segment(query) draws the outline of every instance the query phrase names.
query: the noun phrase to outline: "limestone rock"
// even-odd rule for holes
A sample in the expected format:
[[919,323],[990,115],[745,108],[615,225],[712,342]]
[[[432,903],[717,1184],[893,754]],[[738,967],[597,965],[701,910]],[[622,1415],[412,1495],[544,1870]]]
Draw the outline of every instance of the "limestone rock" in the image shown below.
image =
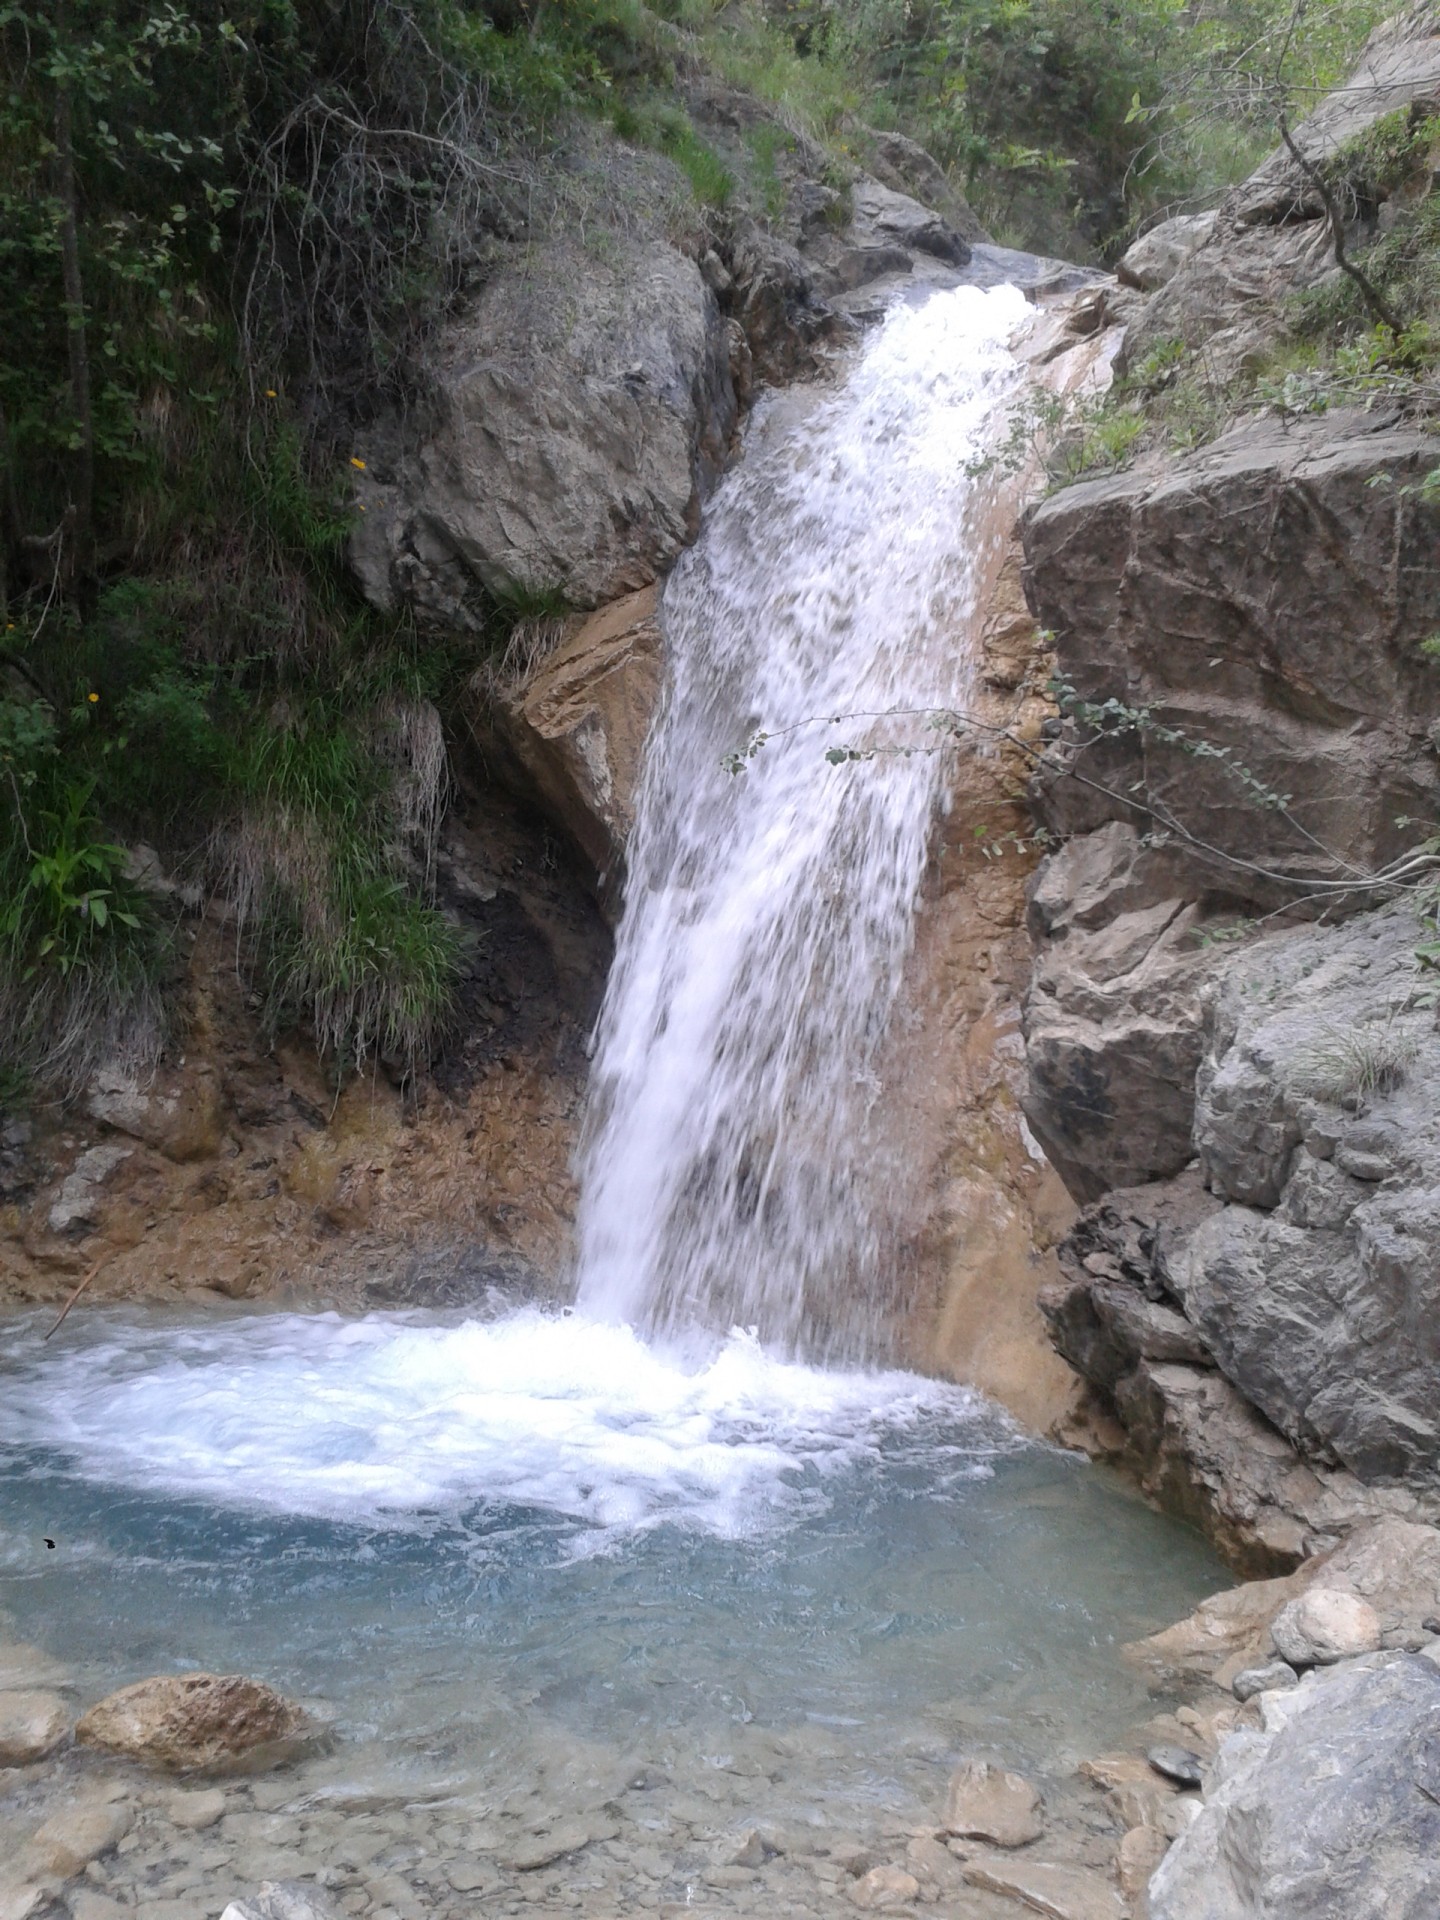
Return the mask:
[[507,740],[532,781],[549,815],[565,827],[599,876],[610,878],[609,894],[615,894],[631,825],[642,751],[660,692],[663,660],[655,589],[647,587],[579,621],[526,678],[499,688],[495,706]]
[[332,1895],[314,1882],[297,1880],[263,1881],[257,1894],[248,1899],[233,1901],[222,1911],[221,1920],[341,1920],[342,1910]]
[[[1246,421],[1196,453],[1144,461],[1128,471],[1063,488],[1031,511],[1024,524],[1028,593],[1038,620],[1054,633],[1058,674],[1084,699],[1100,702],[1118,694],[1162,723],[1228,752],[1265,787],[1287,795],[1298,829],[1262,805],[1221,759],[1200,758],[1150,729],[1099,735],[1073,721],[1047,749],[1035,795],[1047,824],[1065,836],[1128,818],[1127,796],[1140,790],[1186,829],[1163,849],[1181,899],[1215,898],[1229,915],[1294,897],[1253,868],[1332,876],[1333,860],[1304,839],[1303,827],[1353,861],[1381,865],[1397,848],[1396,810],[1429,819],[1440,781],[1427,730],[1440,714],[1440,682],[1424,668],[1418,644],[1440,621],[1440,544],[1406,505],[1404,483],[1440,464],[1440,437],[1364,415],[1337,413],[1302,422]],[[1073,770],[1112,790],[1104,795],[1068,777]]]
[[970,246],[955,229],[930,208],[904,193],[898,192],[864,176],[852,189],[853,218],[851,229],[858,244],[882,247],[901,247],[933,256],[952,266],[964,266],[972,256]]
[[25,1766],[43,1760],[56,1750],[69,1735],[72,1723],[70,1710],[61,1696],[48,1690],[24,1689],[0,1693],[0,1766]]
[[1196,248],[1208,239],[1216,224],[1216,214],[1212,212],[1178,215],[1157,223],[1131,245],[1115,267],[1117,277],[1124,285],[1146,292],[1153,292],[1170,281]]
[[[1197,1081],[1196,1136],[1210,1185],[1233,1203],[1200,1227],[1171,1266],[1175,1292],[1225,1373],[1266,1416],[1308,1454],[1337,1459],[1367,1483],[1427,1472],[1440,1457],[1440,1042],[1432,1018],[1405,1010],[1419,982],[1416,922],[1398,906],[1362,916],[1344,927],[1282,935],[1235,959],[1220,984],[1207,1056]],[[1381,1186],[1355,1180],[1339,1165],[1346,1144],[1384,1158],[1390,1175]],[[1370,1070],[1381,1074],[1356,1117],[1343,1104]]]
[[918,1899],[921,1885],[912,1874],[892,1865],[881,1865],[871,1869],[851,1884],[847,1890],[849,1899],[862,1910],[885,1911],[909,1905]]
[[1099,1874],[1083,1869],[1034,1861],[992,1856],[966,1863],[964,1880],[980,1889],[1008,1896],[1051,1920],[1124,1920],[1124,1908],[1116,1890]]
[[53,1233],[78,1234],[95,1227],[103,1202],[102,1190],[118,1168],[131,1157],[132,1149],[108,1143],[90,1148],[80,1155],[70,1173],[65,1177],[48,1212],[47,1223]]
[[1232,1690],[1239,1701],[1245,1702],[1264,1692],[1286,1690],[1298,1684],[1298,1674],[1286,1661],[1277,1659],[1262,1666],[1244,1668],[1233,1677]]
[[556,593],[573,606],[593,607],[656,580],[695,533],[701,493],[724,464],[737,413],[726,328],[713,294],[695,263],[658,240],[615,241],[606,259],[559,240],[524,249],[498,266],[477,298],[443,330],[428,370],[436,397],[428,419],[379,421],[360,450],[366,464],[356,492],[366,511],[352,539],[351,561],[369,600],[386,612],[407,603],[421,616],[449,626],[479,627],[486,594],[502,599]]
[[194,1673],[153,1677],[123,1689],[98,1703],[81,1718],[75,1733],[80,1742],[172,1771],[253,1771],[280,1764],[313,1745],[319,1730],[303,1708],[263,1683],[241,1676]]
[[130,1806],[122,1804],[93,1804],[64,1809],[50,1817],[35,1834],[30,1844],[32,1854],[43,1871],[67,1880],[81,1873],[87,1865],[107,1852],[128,1834],[135,1820]]
[[592,1838],[591,1825],[581,1820],[560,1821],[513,1846],[502,1859],[502,1865],[516,1872],[527,1873],[535,1871],[582,1849],[590,1844]]
[[1418,1656],[1400,1655],[1381,1667],[1347,1664],[1310,1677],[1292,1693],[1274,1697],[1286,1707],[1269,1731],[1235,1735],[1222,1749],[1212,1790],[1199,1817],[1166,1856],[1150,1885],[1150,1920],[1381,1920],[1431,1920],[1435,1909],[1436,1862],[1440,1857],[1440,1670]]
[[1136,1909],[1152,1876],[1165,1856],[1171,1843],[1168,1837],[1154,1826],[1138,1826],[1123,1834],[1117,1854],[1116,1871],[1122,1894]]
[[1382,1631],[1378,1614],[1366,1601],[1342,1589],[1316,1585],[1285,1605],[1272,1623],[1271,1632],[1276,1652],[1294,1667],[1331,1663],[1379,1649]]
[[1024,1777],[981,1761],[968,1761],[958,1768],[950,1777],[942,1822],[945,1831],[958,1837],[977,1839],[1008,1848],[1023,1846],[1038,1838],[1044,1829],[1040,1795]]

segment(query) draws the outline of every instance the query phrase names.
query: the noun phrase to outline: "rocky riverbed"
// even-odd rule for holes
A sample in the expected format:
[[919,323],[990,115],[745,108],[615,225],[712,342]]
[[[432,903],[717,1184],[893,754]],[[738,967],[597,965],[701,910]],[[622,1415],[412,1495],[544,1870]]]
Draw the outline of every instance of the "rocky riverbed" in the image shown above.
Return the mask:
[[[478,1914],[832,1915],[837,1911],[929,1911],[958,1920],[1017,1920],[1027,1910],[1059,1920],[1239,1920],[1248,1915],[1417,1920],[1432,1913],[1440,1822],[1440,1532],[1386,1520],[1293,1575],[1218,1592],[1176,1625],[1129,1646],[1125,1655],[1152,1685],[1157,1711],[1114,1749],[1089,1755],[1039,1790],[994,1752],[961,1758],[928,1807],[835,1823],[819,1803],[805,1821],[774,1817],[798,1742],[757,1726],[737,1725],[731,1751],[691,1774],[572,1742],[547,1780],[518,1780],[501,1796],[367,1791],[347,1776],[321,1712],[255,1683],[193,1674],[139,1685],[77,1717],[72,1675],[38,1647],[0,1642],[0,1913],[7,1920],[113,1920],[132,1912],[174,1920],[264,1920]],[[837,1761],[846,1736],[827,1734]]]

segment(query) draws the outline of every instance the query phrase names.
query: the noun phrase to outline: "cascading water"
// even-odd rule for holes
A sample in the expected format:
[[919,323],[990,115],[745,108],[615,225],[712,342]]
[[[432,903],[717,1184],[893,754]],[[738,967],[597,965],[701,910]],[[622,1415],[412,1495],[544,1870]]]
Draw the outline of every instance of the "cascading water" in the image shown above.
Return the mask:
[[[104,1870],[114,1896],[147,1911],[176,1891],[201,1920],[265,1877],[299,1878],[377,1861],[371,1913],[397,1908],[395,1872],[416,1877],[415,1910],[474,1901],[513,1913],[544,1891],[547,1912],[708,1911],[825,1920],[837,1901],[838,1850],[935,1823],[947,1772],[961,1754],[993,1751],[1043,1780],[1052,1829],[1075,1762],[1155,1708],[1115,1647],[1175,1617],[1225,1577],[1201,1547],[1074,1459],[1029,1443],[966,1388],[897,1372],[824,1370],[768,1349],[863,1350],[844,1300],[874,1301],[888,1233],[874,1080],[899,991],[943,768],[930,756],[831,768],[822,750],[836,739],[914,740],[912,722],[799,725],[732,777],[722,763],[754,726],[965,699],[986,503],[964,471],[1019,376],[1003,342],[1025,311],[1016,293],[957,291],[893,315],[835,390],[785,398],[760,423],[665,600],[673,679],[650,749],[618,964],[600,1035],[597,1109],[587,1144],[580,1310],[553,1314],[500,1298],[468,1313],[280,1313],[230,1305],[82,1308],[47,1346],[48,1312],[0,1325],[0,1625],[71,1663],[84,1699],[157,1670],[245,1671],[332,1704],[336,1739],[255,1803],[233,1797],[207,1834],[201,1887],[156,1813]],[[754,1868],[715,1867],[716,1843],[763,1817],[786,1847]],[[697,1356],[639,1336],[693,1322],[726,1335]],[[18,1828],[0,1787],[0,1856],[40,1819],[27,1769]]]
[[[941,755],[883,754],[862,769],[825,761],[836,740],[896,747],[923,737],[918,719],[877,719],[888,710],[964,705],[970,681],[985,488],[968,470],[1021,377],[1006,343],[1029,310],[1016,290],[958,288],[892,311],[843,381],[797,422],[789,405],[753,425],[747,456],[710,503],[702,536],[667,583],[663,613],[670,667],[668,689],[646,751],[617,955],[599,1029],[581,1181],[579,1306],[666,1337],[746,1325],[772,1346],[832,1358],[862,1354],[885,1282],[885,1152],[873,1126],[876,1056],[896,1005],[945,766]],[[757,726],[774,736],[735,775],[725,761]],[[844,733],[811,723],[844,715]]]

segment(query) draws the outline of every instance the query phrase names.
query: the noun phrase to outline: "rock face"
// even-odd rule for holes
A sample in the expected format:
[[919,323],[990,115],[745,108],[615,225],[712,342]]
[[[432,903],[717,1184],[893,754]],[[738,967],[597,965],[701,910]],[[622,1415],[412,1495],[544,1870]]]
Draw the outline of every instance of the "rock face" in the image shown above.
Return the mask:
[[1264,1731],[1236,1733],[1222,1747],[1201,1814],[1163,1860],[1148,1889],[1150,1920],[1372,1920],[1428,1920],[1435,1910],[1436,1862],[1440,1857],[1440,1670],[1428,1660],[1403,1654],[1377,1667],[1362,1662],[1315,1675],[1294,1691],[1264,1696]]
[[1263,789],[1286,796],[1293,826],[1228,764],[1160,737],[1153,726],[1128,731],[1071,725],[1048,757],[1040,801],[1049,826],[1068,834],[1127,816],[1127,795],[1149,804],[1135,823],[1170,836],[1214,896],[1272,904],[1291,896],[1268,880],[1270,869],[1333,882],[1338,860],[1306,839],[1307,833],[1359,866],[1382,863],[1402,847],[1396,814],[1429,815],[1440,793],[1440,771],[1427,729],[1440,714],[1440,682],[1418,649],[1440,619],[1440,516],[1404,490],[1440,462],[1440,437],[1357,414],[1295,422],[1247,421],[1197,453],[1066,488],[1035,508],[1025,526],[1027,585],[1040,624],[1054,632],[1059,676],[1089,702],[1116,698],[1242,764]]
[[615,602],[591,616],[567,622],[558,643],[529,674],[497,687],[489,710],[553,818],[562,824],[600,881],[602,897],[613,901],[631,826],[643,747],[660,693],[663,664],[656,589],[649,587]]
[[[1176,266],[1136,323],[1126,350],[1132,362],[1160,344],[1179,339],[1192,346],[1206,345],[1215,367],[1235,367],[1281,327],[1284,298],[1336,271],[1321,200],[1313,184],[1283,147],[1223,200],[1204,239]],[[1440,91],[1440,33],[1432,6],[1415,4],[1378,29],[1346,85],[1324,99],[1294,133],[1301,151],[1312,161],[1324,160],[1382,116]],[[1357,225],[1373,224],[1378,208],[1356,207]]]
[[[1207,989],[1205,1050],[1195,1092],[1196,1173],[1113,1196],[1085,1218],[1061,1256],[1067,1280],[1042,1300],[1061,1349],[1119,1410],[1152,1486],[1188,1476],[1208,1525],[1221,1524],[1216,1502],[1279,1552],[1291,1514],[1295,1552],[1352,1523],[1363,1510],[1416,1511],[1432,1498],[1440,1432],[1440,1048],[1415,951],[1421,933],[1409,909],[1397,904],[1331,929],[1298,928],[1231,955]],[[1209,1397],[1211,1436],[1183,1414]],[[1268,1488],[1256,1468],[1271,1460]]]
[[429,371],[435,395],[428,417],[382,425],[365,441],[359,501],[367,511],[352,540],[352,563],[368,597],[385,611],[407,603],[441,625],[465,628],[481,621],[480,591],[500,599],[556,594],[574,606],[591,607],[656,580],[695,532],[701,494],[724,463],[737,416],[727,331],[714,296],[694,262],[661,242],[615,242],[613,259],[596,259],[568,241],[542,244],[507,263],[446,332]]
[[171,1771],[249,1771],[280,1764],[314,1743],[318,1729],[302,1708],[268,1686],[243,1676],[194,1673],[177,1676],[158,1676],[127,1687],[99,1702],[82,1717],[75,1731],[78,1742]]

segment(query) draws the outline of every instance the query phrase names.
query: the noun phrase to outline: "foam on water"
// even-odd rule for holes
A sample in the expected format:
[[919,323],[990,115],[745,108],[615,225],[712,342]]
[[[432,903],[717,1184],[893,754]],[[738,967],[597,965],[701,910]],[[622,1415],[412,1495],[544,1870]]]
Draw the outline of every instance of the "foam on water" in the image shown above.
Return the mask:
[[498,1320],[441,1324],[422,1315],[273,1314],[170,1328],[99,1314],[64,1348],[40,1348],[38,1326],[11,1344],[0,1443],[57,1453],[84,1477],[226,1505],[246,1504],[353,1523],[414,1527],[485,1504],[544,1509],[612,1537],[668,1520],[731,1537],[787,1523],[823,1500],[826,1482],[887,1444],[919,1443],[935,1455],[935,1467],[982,1471],[985,1457],[1009,1440],[1003,1423],[963,1389],[903,1374],[823,1372],[766,1355],[751,1336],[736,1332],[705,1363],[688,1365],[644,1344],[629,1329],[526,1310]]

